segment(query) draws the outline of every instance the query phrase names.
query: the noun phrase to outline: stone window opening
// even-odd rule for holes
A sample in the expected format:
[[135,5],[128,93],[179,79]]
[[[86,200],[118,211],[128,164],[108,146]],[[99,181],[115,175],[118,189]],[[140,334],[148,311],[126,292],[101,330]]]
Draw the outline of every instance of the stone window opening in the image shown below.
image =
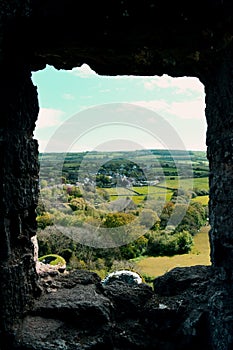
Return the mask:
[[[110,88],[116,93],[111,95],[109,104],[114,104],[114,100],[120,100],[121,94],[116,91],[124,90],[124,96],[129,93],[129,102],[115,107],[128,108],[128,103],[131,108],[134,108],[132,119],[128,121],[133,125],[135,117],[142,118],[142,123],[138,126],[143,126],[144,130],[150,129],[151,136],[145,132],[140,134],[136,131],[136,136],[133,140],[138,148],[149,149],[167,147],[173,158],[173,149],[184,147],[184,152],[193,149],[201,148],[205,143],[204,107],[204,93],[202,84],[197,79],[192,77],[174,78],[165,75],[161,77],[119,76],[115,77],[107,76],[98,76],[88,65],[84,64],[83,65],[67,72],[64,71],[58,72],[53,68],[48,66],[46,70],[33,74],[33,81],[38,91],[39,98],[42,104],[38,118],[35,135],[40,144],[40,149],[45,149],[46,152],[61,151],[64,155],[64,159],[59,160],[61,167],[58,172],[50,167],[47,175],[47,162],[55,161],[51,159],[48,161],[41,156],[41,176],[43,188],[41,194],[40,206],[48,204],[49,198],[43,198],[43,194],[45,183],[48,189],[53,186],[54,193],[61,185],[61,179],[63,176],[63,164],[66,160],[66,151],[73,152],[82,150],[83,143],[87,145],[88,141],[89,152],[96,151],[100,151],[102,147],[114,147],[113,151],[118,151],[117,147],[125,147],[130,149],[132,141],[128,134],[135,132],[135,127],[127,130],[128,144],[123,139],[122,135],[126,134],[124,128],[118,128],[119,140],[115,141],[113,132],[109,128],[114,128],[115,122],[121,123],[123,118],[119,117],[119,113],[110,118],[108,114],[105,122],[109,123],[106,133],[103,127],[101,131],[101,137],[99,138],[98,132],[91,132],[91,138],[82,138],[82,133],[88,134],[92,130],[90,125],[84,123],[89,119],[95,118],[95,113],[91,111],[93,96],[88,95],[90,90],[95,95],[99,96],[101,104],[108,106],[107,99],[105,101],[98,90],[107,94],[111,93]],[[60,224],[60,220],[55,217],[54,221],[51,219],[47,226],[48,231],[55,232],[66,235],[67,229],[74,232],[72,225],[62,231],[62,224]],[[162,124],[164,128],[168,127],[166,134],[158,135],[159,132],[148,124],[147,120],[155,123],[155,117],[157,118],[157,122]],[[76,128],[77,119],[85,125],[82,131],[76,130],[72,137],[66,121],[67,119],[69,124],[73,123],[72,129]],[[80,106],[86,96],[92,99],[85,109],[90,110],[82,119],[82,108],[79,112]],[[50,133],[50,140],[47,135],[47,147],[42,133],[45,129],[47,123],[48,128],[53,126],[57,129]],[[103,113],[109,114],[116,111],[112,108],[111,110],[105,109],[100,110],[102,114],[95,126],[98,128],[102,123]],[[68,186],[76,186],[78,182],[79,170],[75,172],[76,180],[67,178],[66,182]],[[178,177],[183,177],[184,175],[178,161],[174,160]],[[73,104],[78,111],[75,117],[69,115],[66,110],[71,111]],[[194,189],[195,185],[191,176],[189,183],[185,185],[190,191]],[[188,177],[193,171],[191,164],[191,158],[187,157],[190,164],[186,170]],[[50,204],[51,208],[58,208],[58,203],[52,198]],[[166,109],[171,111],[167,118],[167,125],[163,120]],[[167,89],[170,95],[164,101],[162,98],[166,92]],[[149,101],[144,101],[146,93],[150,95]],[[82,86],[88,85],[88,80],[92,87],[83,89]],[[162,139],[163,145],[157,142],[158,136]],[[187,138],[192,138],[192,143],[187,144]],[[67,208],[61,208],[61,212],[67,213]],[[167,143],[172,137],[174,138],[174,143]],[[49,207],[44,209],[47,216],[49,211]],[[45,250],[42,248],[41,256],[46,254]],[[98,165],[94,170],[97,174],[99,170]],[[173,128],[173,124],[178,129],[180,134]],[[137,90],[134,94],[130,91],[134,88]],[[188,126],[182,128],[182,123],[186,123]],[[89,242],[84,243],[84,251]],[[40,263],[41,268],[49,269]],[[145,108],[142,115],[140,108]],[[178,181],[177,186],[180,186],[182,191],[182,186]],[[78,239],[77,242],[83,244],[82,240]],[[150,108],[149,114],[147,116],[147,108]],[[154,107],[155,116],[154,118],[152,111]],[[137,112],[137,103],[139,106],[139,112]],[[190,260],[192,266],[196,263]],[[190,132],[192,128],[192,135],[188,136]],[[164,267],[164,274],[168,268]],[[55,194],[52,197],[64,194]],[[53,81],[55,81],[55,85],[53,90]],[[107,139],[104,134],[109,134]],[[162,202],[161,208],[166,203]],[[172,267],[177,266],[167,263]],[[177,126],[173,119],[177,120]],[[85,170],[85,162],[82,170]],[[69,214],[73,214],[71,208]],[[60,226],[56,231],[56,225]],[[50,254],[58,252],[50,251]],[[56,215],[52,212],[51,217]],[[68,248],[64,245],[63,250]],[[158,110],[160,115],[156,116]],[[96,138],[95,144],[92,140]],[[162,174],[165,170],[161,168]],[[58,131],[62,128],[62,133]],[[68,142],[65,141],[67,136]],[[199,129],[197,133],[195,129]]]
[[[54,1],[45,2],[40,1],[2,2],[1,7],[1,108],[1,134],[0,138],[1,156],[1,233],[0,256],[1,265],[0,316],[1,349],[41,349],[66,348],[100,349],[106,347],[110,349],[160,348],[173,349],[199,348],[228,350],[233,347],[232,332],[232,246],[232,72],[232,6],[229,2],[215,1],[202,3],[164,2],[155,3],[148,1],[142,4],[123,2],[93,4],[59,0],[56,7]],[[41,296],[33,259],[31,238],[36,232],[36,209],[38,194],[38,146],[33,136],[39,110],[37,92],[31,81],[31,71],[42,69],[48,63],[59,69],[71,69],[85,61],[100,74],[122,75],[127,74],[143,75],[168,74],[172,76],[197,76],[205,87],[207,130],[207,151],[210,167],[210,241],[212,266],[208,268],[199,266],[185,269],[178,268],[155,281],[155,293],[143,286],[132,289],[123,287],[103,289],[95,275],[77,274],[69,281],[64,277],[53,286],[59,290],[52,296],[46,293]],[[82,18],[76,19],[81,12]]]

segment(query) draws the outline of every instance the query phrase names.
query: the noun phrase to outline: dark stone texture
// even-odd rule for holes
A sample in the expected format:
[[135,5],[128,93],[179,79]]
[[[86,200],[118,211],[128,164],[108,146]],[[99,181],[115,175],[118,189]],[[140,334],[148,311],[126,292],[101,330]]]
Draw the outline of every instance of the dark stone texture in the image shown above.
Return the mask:
[[30,79],[31,73],[26,67],[9,67],[0,67],[1,74],[0,91],[1,96],[0,115],[0,159],[1,163],[0,178],[0,272],[1,285],[0,292],[0,332],[7,332],[12,325],[33,304],[33,299],[39,291],[33,256],[33,247],[30,239],[36,233],[36,209],[38,190],[38,173],[39,169],[37,155],[37,142],[32,138],[38,111],[37,92]]
[[[1,281],[0,298],[0,349],[122,349],[201,349],[228,350],[233,348],[232,299],[233,229],[233,150],[233,50],[232,46],[233,28],[233,5],[231,0],[210,0],[190,2],[182,0],[111,1],[41,0],[1,0],[0,5],[0,117],[0,277]],[[37,143],[32,137],[39,108],[36,89],[30,79],[31,71],[42,69],[49,63],[58,69],[70,69],[87,62],[98,74],[115,75],[119,74],[150,75],[197,76],[205,85],[206,97],[207,136],[208,156],[210,164],[210,234],[212,269],[203,267],[177,269],[155,281],[155,295],[145,286],[131,287],[120,284],[103,288],[95,275],[75,274],[71,280],[66,277],[44,281],[41,285],[48,291],[37,301],[33,310],[33,302],[40,290],[33,260],[33,248],[30,239],[36,232],[36,209],[38,194],[38,156]],[[88,323],[92,315],[95,323]],[[15,328],[18,332],[14,342]],[[18,323],[21,319],[21,331]]]
[[49,318],[54,316],[64,321],[75,324],[76,326],[89,328],[99,326],[106,323],[110,320],[110,316],[111,304],[109,300],[97,293],[97,291],[94,285],[82,285],[82,284],[68,290],[59,290],[52,295],[48,294],[42,297],[38,303],[35,303],[34,309],[35,315],[42,315]]
[[103,288],[104,295],[108,297],[112,301],[115,306],[115,318],[118,319],[125,318],[125,315],[131,316],[136,317],[134,316],[140,317],[141,311],[144,306],[145,301],[151,298],[152,294],[152,290],[149,286],[144,284],[134,285],[127,284],[123,282],[117,281],[108,285]]
[[233,101],[231,96],[233,92],[233,79],[232,49],[229,48],[218,64],[212,76],[206,84],[205,90],[206,92],[206,114],[208,126],[207,138],[208,152],[208,156],[210,164],[210,204],[209,202],[211,230],[210,232],[211,254],[212,263],[216,266],[223,267],[227,273],[229,278],[232,278],[233,250],[232,220],[233,214],[232,210],[233,198],[232,192],[233,178],[233,118]]
[[168,273],[163,276],[159,277],[154,280],[154,289],[157,294],[165,296],[172,296],[181,294],[188,289],[192,287],[197,290],[197,293],[199,293],[200,289],[207,288],[208,281],[210,277],[214,274],[209,266],[200,266],[196,265],[198,266],[194,266],[186,268],[182,268],[178,267],[173,269],[172,273]]
[[[52,283],[57,287],[57,291],[48,294],[44,284],[42,296],[36,300],[34,307],[15,330],[15,339],[11,345],[13,349],[21,350],[48,349],[99,349],[103,348],[112,349],[171,349],[179,350],[203,348],[207,349],[231,349],[233,344],[232,333],[232,300],[230,305],[228,296],[232,289],[228,290],[229,286],[221,281],[216,273],[216,269],[204,266],[197,266],[190,268],[176,268],[155,280],[155,289],[154,293],[149,286],[142,284],[137,286],[129,285],[123,282],[115,282],[108,286],[102,286],[94,274],[83,271],[77,271],[66,276],[55,276]],[[70,284],[65,284],[68,279]]]

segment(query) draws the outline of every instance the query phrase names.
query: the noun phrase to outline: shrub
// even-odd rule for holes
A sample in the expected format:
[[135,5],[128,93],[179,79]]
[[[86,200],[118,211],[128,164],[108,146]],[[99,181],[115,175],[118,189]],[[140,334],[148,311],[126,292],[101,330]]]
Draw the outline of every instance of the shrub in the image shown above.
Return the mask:
[[120,213],[111,213],[107,214],[103,224],[103,226],[109,228],[123,226],[128,224],[135,219],[134,215],[125,213],[118,212]]
[[155,278],[156,277],[148,275],[146,274],[142,274],[143,279],[146,283],[151,284],[152,284]]
[[69,204],[69,205],[73,211],[80,210],[84,210],[85,208],[85,202],[83,198],[74,198],[73,200],[72,198]]
[[193,240],[191,234],[187,231],[183,231],[178,233],[173,234],[169,234],[165,233],[161,235],[154,235],[150,236],[148,243],[147,253],[148,255],[157,256],[172,256],[178,254],[183,254],[188,253],[191,249],[193,242]]
[[144,209],[141,213],[140,220],[140,224],[146,226],[144,227],[150,228],[154,227],[156,224],[156,223],[160,222],[160,220],[157,214],[154,210],[150,209]]
[[37,216],[37,222],[38,228],[43,229],[44,229],[48,226],[50,226],[54,224],[53,220],[53,216],[50,213],[46,212],[41,215]]
[[72,270],[73,269],[82,269],[86,270],[87,268],[87,267],[86,263],[82,260],[78,259],[76,256],[72,256],[69,263],[69,267],[68,268]]
[[183,254],[188,253],[191,249],[193,244],[193,240],[192,236],[189,232],[184,230],[185,231],[183,231],[179,233],[174,234],[174,236],[176,239],[177,246],[177,250],[176,254]]

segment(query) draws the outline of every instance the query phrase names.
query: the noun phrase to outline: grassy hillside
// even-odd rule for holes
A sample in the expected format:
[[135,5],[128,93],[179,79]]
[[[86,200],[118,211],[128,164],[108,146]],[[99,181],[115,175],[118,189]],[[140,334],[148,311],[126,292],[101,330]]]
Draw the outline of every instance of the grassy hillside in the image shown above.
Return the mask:
[[200,202],[203,206],[207,206],[209,201],[209,196],[207,195],[203,196],[197,196],[197,197],[192,199],[192,201],[196,202]]
[[197,265],[210,265],[210,254],[209,239],[208,235],[209,227],[205,225],[201,230],[194,238],[194,246],[190,254],[178,255],[171,257],[149,257],[138,259],[136,262],[140,272],[147,275],[155,277],[162,275],[170,270],[175,267],[181,267]]
[[196,178],[180,179],[177,177],[166,177],[166,179],[162,182],[158,184],[169,188],[183,188],[184,190],[188,190],[192,188],[194,189],[195,188],[208,190],[209,188],[208,177]]

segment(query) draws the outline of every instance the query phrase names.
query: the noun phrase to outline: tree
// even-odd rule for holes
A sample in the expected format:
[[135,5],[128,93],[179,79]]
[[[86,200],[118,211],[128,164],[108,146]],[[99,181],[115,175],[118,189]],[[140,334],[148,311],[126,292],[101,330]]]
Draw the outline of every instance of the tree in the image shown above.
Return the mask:
[[135,219],[135,216],[131,214],[118,212],[120,213],[111,213],[107,214],[103,224],[104,227],[111,228],[127,225]]
[[148,242],[148,239],[144,236],[142,236],[140,237],[134,241],[126,245],[124,245],[120,247],[121,257],[124,259],[132,259],[140,256],[143,255],[146,250]]
[[65,176],[62,176],[61,178],[61,182],[62,184],[66,184],[67,182],[67,180]]
[[143,225],[148,228],[151,228],[156,226],[156,223],[160,222],[160,220],[156,212],[151,209],[145,209],[141,212],[140,217],[140,224]]
[[41,189],[46,188],[48,186],[48,182],[46,180],[42,180],[41,179],[40,184]]
[[206,213],[205,209],[200,203],[196,202],[192,202],[189,206],[187,210],[185,215],[182,220],[179,224],[176,229],[177,233],[183,230],[187,230],[193,235],[195,235],[200,228],[200,227],[204,225],[206,218]]
[[37,214],[37,215],[41,215],[45,213],[46,212],[44,202],[41,197],[40,195],[39,197],[38,203],[37,208],[36,210]]
[[184,230],[185,231],[179,232],[181,233],[177,233],[173,236],[176,238],[177,244],[177,254],[183,254],[188,253],[191,249],[193,245],[193,240],[192,236],[189,232]]
[[44,229],[48,226],[50,226],[54,224],[53,217],[50,213],[46,212],[41,215],[37,216],[37,222],[38,228],[43,229]]
[[49,226],[42,230],[37,233],[38,244],[39,246],[39,254],[40,256],[50,254],[56,254],[61,255],[65,248],[74,252],[76,251],[76,245],[73,240],[69,238],[56,229],[56,226]]
[[165,228],[170,217],[174,209],[174,202],[173,204],[170,200],[170,202],[167,202],[163,208],[162,212],[160,216],[160,227],[161,229],[165,229]]
[[184,254],[189,252],[190,251],[193,244],[193,239],[191,234],[187,231],[181,231],[183,232],[173,233],[169,234],[164,232],[159,234],[151,234],[149,237],[147,249],[147,253],[148,255],[159,256],[172,256],[176,254]]
[[74,211],[80,210],[84,210],[86,205],[85,200],[82,198],[73,198],[70,202],[69,204],[70,208]]
[[79,188],[75,186],[64,186],[64,188],[67,192],[69,195],[70,196],[74,198],[78,198],[82,197],[82,194]]
[[98,174],[96,177],[96,186],[101,188],[106,187],[110,187],[111,183],[111,179],[110,177],[103,174]]

